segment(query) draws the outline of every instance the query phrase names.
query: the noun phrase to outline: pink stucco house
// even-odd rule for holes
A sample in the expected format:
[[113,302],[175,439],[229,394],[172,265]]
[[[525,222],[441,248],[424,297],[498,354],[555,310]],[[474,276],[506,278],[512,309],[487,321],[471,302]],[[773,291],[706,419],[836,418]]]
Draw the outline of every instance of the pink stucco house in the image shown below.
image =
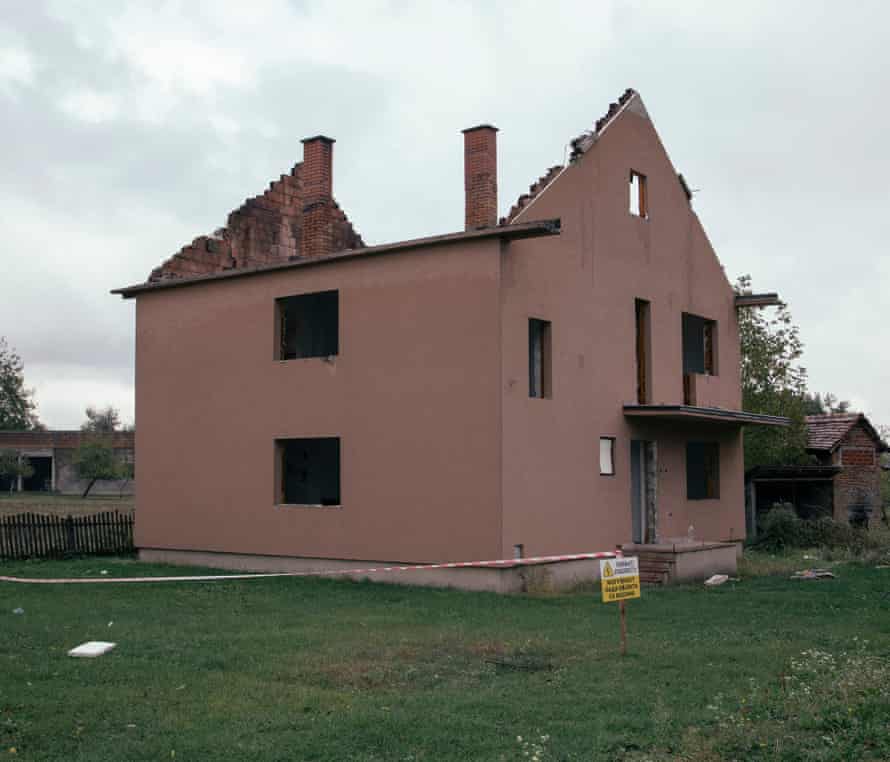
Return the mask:
[[137,497],[136,543],[146,558],[254,568],[312,568],[342,562],[418,562],[502,558],[607,549],[633,543],[657,547],[685,541],[738,542],[745,537],[742,426],[783,422],[741,411],[737,309],[770,302],[774,295],[736,297],[691,205],[691,193],[668,157],[639,94],[628,89],[591,130],[574,139],[568,164],[552,168],[498,221],[496,128],[485,124],[464,131],[466,220],[461,232],[367,247],[331,195],[333,140],[321,136],[304,140],[304,161],[229,216],[227,228],[196,240],[154,271],[147,282],[115,292],[137,301],[136,380],[140,488]]

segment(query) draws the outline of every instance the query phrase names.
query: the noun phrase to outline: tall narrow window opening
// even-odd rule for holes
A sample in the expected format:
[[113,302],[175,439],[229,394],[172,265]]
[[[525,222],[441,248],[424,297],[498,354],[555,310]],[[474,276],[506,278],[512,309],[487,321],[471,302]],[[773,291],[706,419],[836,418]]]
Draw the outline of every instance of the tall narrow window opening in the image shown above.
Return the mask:
[[614,459],[615,441],[615,437],[600,437],[600,474],[612,476],[615,475],[615,466]]
[[340,505],[340,439],[335,437],[317,438],[281,439],[276,442],[277,470],[280,480],[276,502],[280,504],[333,506]]
[[534,318],[529,318],[529,396],[533,398],[548,398],[552,397],[551,360],[551,322]]
[[719,444],[711,442],[687,442],[686,450],[687,498],[691,500],[710,499],[716,499],[720,497],[719,483],[720,469]]
[[276,299],[276,308],[278,325],[277,360],[288,360],[315,357],[325,357],[339,355],[339,298],[338,291],[326,291]]
[[631,169],[629,177],[629,210],[630,214],[644,218],[648,218],[647,197],[647,180],[646,176]]
[[640,299],[635,299],[635,344],[637,379],[637,404],[646,404],[651,402],[650,359],[650,302]]
[[717,375],[717,326],[716,322],[693,314],[683,313],[682,318],[683,353],[683,363],[684,373],[691,374]]

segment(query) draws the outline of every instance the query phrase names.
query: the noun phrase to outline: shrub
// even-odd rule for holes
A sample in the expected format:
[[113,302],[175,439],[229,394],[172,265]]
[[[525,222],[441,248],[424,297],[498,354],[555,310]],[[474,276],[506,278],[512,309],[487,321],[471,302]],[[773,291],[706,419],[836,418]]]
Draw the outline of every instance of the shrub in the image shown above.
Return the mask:
[[752,547],[772,551],[779,551],[788,548],[802,548],[819,547],[832,549],[837,548],[845,548],[858,555],[876,546],[878,538],[872,538],[866,530],[827,518],[812,520],[802,520],[788,504],[781,504],[769,511],[763,519],[756,540],[751,543]]

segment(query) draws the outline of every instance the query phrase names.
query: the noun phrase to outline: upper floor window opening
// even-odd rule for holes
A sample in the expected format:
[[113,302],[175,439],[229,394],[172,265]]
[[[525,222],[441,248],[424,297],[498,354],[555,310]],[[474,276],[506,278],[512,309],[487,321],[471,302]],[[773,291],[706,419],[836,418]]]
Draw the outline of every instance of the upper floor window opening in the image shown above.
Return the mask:
[[689,313],[682,313],[683,368],[684,374],[717,375],[717,322]]
[[529,322],[529,397],[534,398],[552,398],[552,370],[551,322],[530,317]]
[[648,215],[647,180],[646,176],[634,170],[630,170],[629,179],[629,211],[632,215],[647,219]]
[[335,356],[339,354],[339,291],[333,290],[276,299],[277,336],[276,347],[276,359],[281,360]]

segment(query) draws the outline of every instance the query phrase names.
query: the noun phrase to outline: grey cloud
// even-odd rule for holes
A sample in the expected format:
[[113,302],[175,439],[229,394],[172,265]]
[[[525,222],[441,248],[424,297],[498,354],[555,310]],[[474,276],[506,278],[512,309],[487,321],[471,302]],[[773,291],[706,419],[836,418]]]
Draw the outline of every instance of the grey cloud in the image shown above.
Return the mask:
[[[339,27],[327,29],[335,55],[321,61],[303,54],[302,25],[320,6],[293,2],[294,48],[257,65],[255,80],[245,85],[221,83],[205,97],[174,96],[174,110],[147,121],[139,99],[158,92],[145,74],[98,44],[89,50],[78,45],[75,25],[54,19],[40,3],[22,4],[0,22],[30,49],[37,62],[35,81],[11,99],[0,93],[0,200],[10,233],[0,255],[6,288],[0,306],[0,334],[6,334],[42,379],[74,373],[80,395],[93,377],[100,393],[126,394],[117,404],[131,406],[133,308],[106,294],[109,288],[134,282],[192,238],[224,224],[227,213],[301,158],[300,137],[321,132],[335,136],[335,194],[366,239],[375,243],[462,227],[461,128],[485,120],[499,125],[501,211],[549,166],[562,161],[567,140],[592,124],[625,86],[639,89],[678,169],[700,190],[693,202],[731,279],[751,271],[757,288],[780,290],[801,326],[812,387],[867,401],[877,421],[890,422],[889,378],[881,357],[862,348],[880,343],[890,287],[890,269],[882,264],[888,234],[886,177],[890,169],[883,94],[890,89],[890,54],[884,48],[890,12],[881,2],[865,2],[842,8],[825,3],[653,4],[617,0],[611,3],[494,4],[439,7],[424,21],[394,37],[389,28],[417,9],[407,4],[382,5],[373,27],[356,31],[368,48],[335,47],[350,23],[350,6],[343,4]],[[117,118],[93,124],[74,119],[60,107],[68,96],[85,88],[120,101]],[[78,421],[88,400],[70,400],[53,386],[51,416]],[[439,33],[451,13],[469,13],[474,23],[464,39]],[[373,56],[405,47],[404,63],[395,69],[378,66]],[[256,41],[244,39],[244,54],[257,55]],[[227,7],[220,2],[213,10],[224,21]],[[104,19],[121,10],[109,2]]]

